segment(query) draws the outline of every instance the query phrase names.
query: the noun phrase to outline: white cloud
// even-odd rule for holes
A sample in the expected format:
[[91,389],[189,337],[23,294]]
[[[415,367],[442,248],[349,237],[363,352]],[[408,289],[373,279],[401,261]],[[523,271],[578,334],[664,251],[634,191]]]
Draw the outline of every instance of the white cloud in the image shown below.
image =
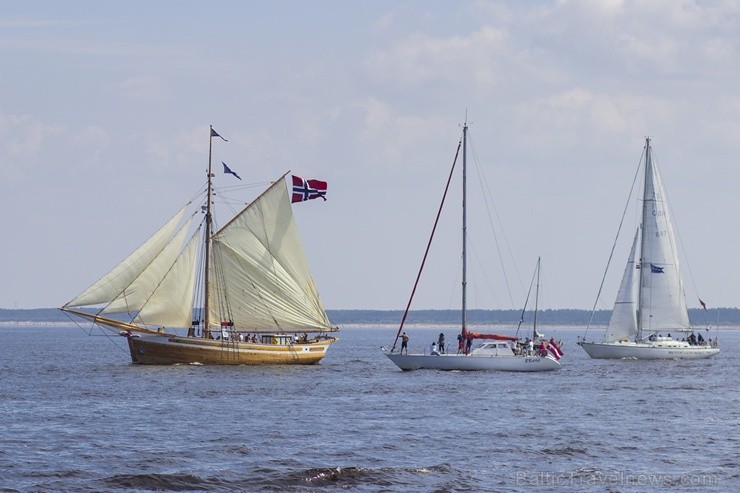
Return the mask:
[[61,134],[65,128],[61,125],[44,123],[29,115],[6,115],[0,114],[0,141],[2,141],[2,147],[7,154],[14,157],[25,156],[36,153],[41,150],[47,138]]
[[446,81],[472,80],[479,84],[489,84],[495,81],[499,72],[496,68],[498,56],[505,52],[505,46],[508,37],[506,31],[486,26],[467,36],[434,37],[420,32],[415,32],[397,43],[387,50],[374,52],[365,62],[365,68],[372,76],[389,83],[411,86],[437,81]]

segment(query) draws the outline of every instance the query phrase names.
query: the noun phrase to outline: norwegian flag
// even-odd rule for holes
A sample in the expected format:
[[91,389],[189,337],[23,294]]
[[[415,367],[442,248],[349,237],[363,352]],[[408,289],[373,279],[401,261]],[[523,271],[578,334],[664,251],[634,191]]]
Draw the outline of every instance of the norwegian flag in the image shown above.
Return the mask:
[[549,343],[548,341],[547,349],[553,357],[557,360],[558,360],[562,357],[564,353],[562,351],[553,339],[550,339]]
[[293,203],[305,201],[321,197],[324,201],[326,200],[327,182],[314,179],[304,179],[294,175],[292,175],[292,181],[293,185],[291,202]]

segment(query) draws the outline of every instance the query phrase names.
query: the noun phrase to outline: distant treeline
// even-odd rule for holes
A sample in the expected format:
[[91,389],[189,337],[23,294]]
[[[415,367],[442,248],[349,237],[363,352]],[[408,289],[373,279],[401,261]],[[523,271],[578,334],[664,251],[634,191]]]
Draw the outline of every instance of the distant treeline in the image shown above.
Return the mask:
[[[537,312],[537,323],[545,325],[572,326],[588,326],[590,319],[592,325],[606,325],[611,315],[611,310],[596,310],[591,320],[591,311],[575,309],[546,309]],[[329,317],[333,324],[399,324],[403,316],[403,310],[327,310]],[[740,325],[740,308],[721,308],[716,310],[689,309],[689,314],[692,324],[699,326],[712,325],[720,325],[735,326]],[[493,325],[506,324],[517,324],[522,316],[521,310],[467,310],[467,323],[472,325],[489,324]],[[405,324],[459,324],[461,317],[459,310],[411,310],[408,315]],[[524,315],[524,324],[531,324],[535,313],[527,311]]]
[[[332,323],[340,326],[346,324],[399,324],[403,315],[402,310],[326,310]],[[0,322],[66,322],[71,320],[66,314],[55,308],[40,308],[38,309],[0,309]],[[537,316],[538,324],[549,325],[573,325],[577,326],[588,325],[592,313],[588,310],[568,309],[549,309],[538,311]],[[720,308],[713,310],[689,309],[689,315],[693,324],[699,326],[710,325],[740,325],[740,308]],[[490,324],[494,325],[505,324],[518,324],[522,311],[512,310],[468,310],[466,319],[470,325]],[[407,324],[456,324],[460,322],[460,314],[458,310],[411,310],[406,320]],[[607,310],[599,310],[594,313],[592,325],[607,325],[611,312]],[[527,312],[524,317],[525,323],[532,324],[533,312]]]

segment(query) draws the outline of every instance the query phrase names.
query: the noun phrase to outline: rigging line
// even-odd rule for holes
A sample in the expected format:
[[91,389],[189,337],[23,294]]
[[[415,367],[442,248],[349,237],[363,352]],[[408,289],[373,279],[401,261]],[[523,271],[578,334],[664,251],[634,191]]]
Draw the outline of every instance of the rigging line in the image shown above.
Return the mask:
[[[487,283],[492,295],[494,306],[499,301],[498,298],[495,287],[492,281],[490,276],[486,272],[484,264],[481,259],[477,251],[473,242],[469,241],[469,245],[472,250],[480,270],[484,278]],[[470,235],[468,235],[468,239],[470,240]],[[476,272],[474,270],[473,274]]]
[[524,318],[528,304],[530,298],[533,285],[535,281],[535,277],[537,273],[537,269],[534,270],[530,285],[526,297],[525,301],[524,306],[521,313],[520,318],[515,335],[515,337],[518,337],[518,333],[522,324],[523,324]]
[[[473,142],[470,132],[467,133],[470,141],[470,147],[473,154],[475,165],[482,191],[482,195],[484,200],[491,230],[493,234],[501,267],[504,277],[512,308],[515,306],[502,253],[496,229],[493,224],[491,209],[491,205],[498,223],[503,241],[510,258],[522,291],[524,291],[524,288],[521,277],[502,224],[500,216],[496,207],[492,192],[485,175],[482,170],[476,149]],[[491,204],[489,207],[489,199]]]
[[454,282],[453,282],[449,300],[447,305],[450,309],[453,304],[453,299],[459,298],[458,287],[460,284],[462,268],[462,255],[459,258],[458,268],[457,266]]
[[592,323],[595,311],[602,292],[605,280],[616,246],[623,225],[624,219],[628,210],[633,192],[639,176],[639,172],[643,164],[643,156],[644,152],[641,151],[641,155],[637,169],[635,173],[626,204],[625,205],[615,237],[602,278],[587,326],[586,330],[583,337],[584,339]]
[[112,335],[112,331],[99,324],[95,322],[90,322],[91,326],[90,330],[84,329],[79,323],[79,321],[66,311],[62,310],[65,315],[76,326],[84,333],[88,336],[93,337],[92,332],[92,327],[97,327],[101,333],[101,335],[107,338],[112,342],[114,346],[125,354],[129,354],[128,350],[124,348],[113,339]]
[[447,195],[455,167],[462,144],[462,136],[458,143],[458,144],[443,195],[434,223],[430,237],[417,275],[414,285],[397,333],[392,347],[390,352],[394,351],[402,330],[417,288],[432,242]]
[[185,204],[188,205],[194,202],[200,197],[206,193],[207,189],[207,184],[205,184],[188,200],[189,201]]
[[[196,330],[203,330],[203,321],[204,301],[203,297],[204,289],[204,264],[205,246],[204,242],[200,241],[196,258],[195,281],[192,296],[192,303],[193,309],[191,315],[193,317],[192,321],[197,321],[197,329],[191,321],[191,328],[188,335],[198,336]],[[199,231],[204,225],[205,219],[204,217],[199,226]]]
[[[200,236],[200,226],[198,229],[194,230],[187,242],[184,242],[184,247],[180,246],[180,251],[177,256],[167,270],[155,287],[144,302],[136,315],[141,321],[140,323],[144,325],[160,325],[158,324],[149,324],[145,322],[143,318],[141,318],[141,312],[149,303],[153,297],[161,287],[176,265],[182,256],[188,249],[191,242],[195,240],[195,238]],[[192,307],[189,316],[192,322]],[[131,322],[133,323],[133,318]]]

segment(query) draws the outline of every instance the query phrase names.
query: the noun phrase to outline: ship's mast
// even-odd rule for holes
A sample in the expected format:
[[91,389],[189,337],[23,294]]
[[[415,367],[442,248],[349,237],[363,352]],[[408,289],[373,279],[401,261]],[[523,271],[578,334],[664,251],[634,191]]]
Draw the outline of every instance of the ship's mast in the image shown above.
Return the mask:
[[[642,293],[643,285],[646,267],[644,256],[646,250],[647,242],[651,240],[645,233],[645,229],[648,219],[647,214],[652,210],[648,203],[655,200],[655,196],[649,196],[648,185],[651,179],[652,169],[652,164],[650,160],[650,138],[646,136],[645,153],[645,162],[643,192],[642,229],[639,257],[640,270],[638,292],[637,297],[638,301],[637,320],[637,328],[636,341],[641,341],[644,321],[643,318]],[[654,190],[651,186],[649,190]]]
[[462,317],[462,333],[464,338],[467,332],[466,321],[466,287],[467,283],[466,278],[466,209],[466,155],[467,146],[466,144],[468,127],[466,118],[463,129],[463,155],[462,180],[463,184],[462,199],[462,311],[461,309]]
[[532,340],[534,341],[537,337],[537,322],[538,302],[540,282],[540,267],[541,257],[538,257],[536,272],[537,271],[536,291],[533,323],[533,333]]
[[207,184],[206,224],[204,242],[204,253],[205,257],[204,262],[204,326],[202,332],[204,338],[210,338],[209,299],[209,286],[210,282],[209,277],[210,253],[210,249],[212,225],[212,214],[211,210],[212,200],[212,143],[214,132],[212,125],[209,128],[209,154],[208,161]]

